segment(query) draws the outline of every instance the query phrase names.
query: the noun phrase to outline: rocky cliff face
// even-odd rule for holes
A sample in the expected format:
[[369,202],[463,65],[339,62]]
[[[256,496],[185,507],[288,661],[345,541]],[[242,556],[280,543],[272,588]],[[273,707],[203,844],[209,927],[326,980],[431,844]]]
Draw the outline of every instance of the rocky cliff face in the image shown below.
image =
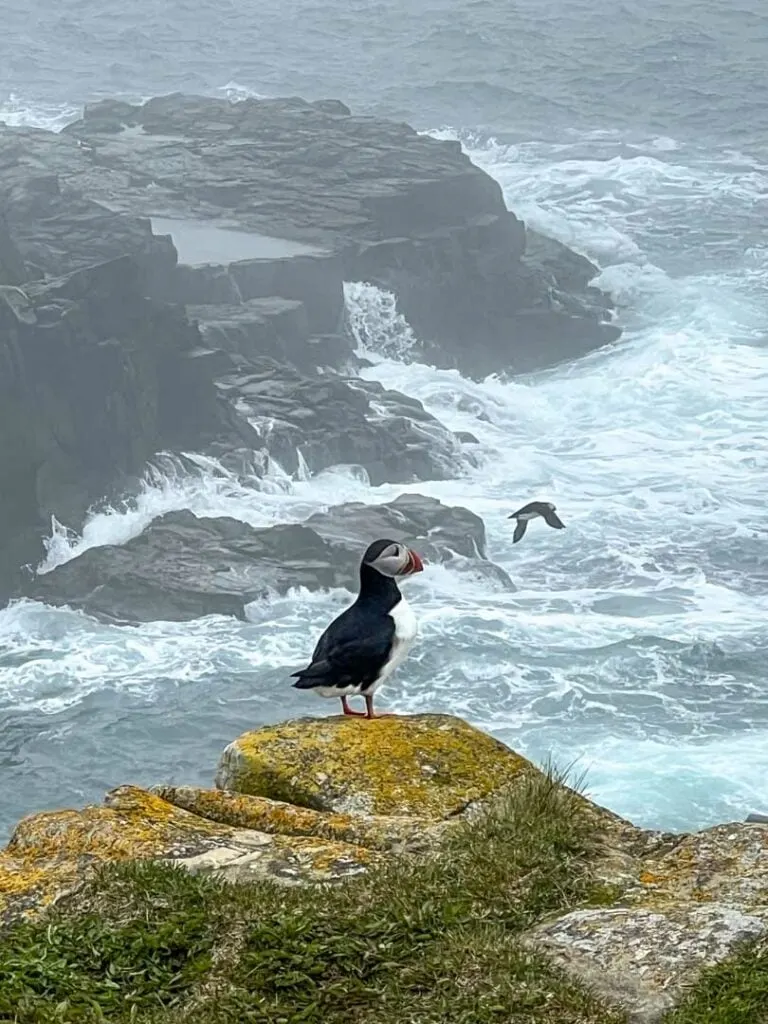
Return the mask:
[[424,137],[405,125],[352,115],[342,103],[288,99],[237,103],[177,94],[135,106],[105,100],[61,133],[0,126],[0,474],[0,598],[15,590],[21,565],[38,562],[52,514],[76,530],[89,503],[130,491],[132,480],[158,451],[206,451],[231,464],[265,465],[273,458],[290,474],[304,464],[313,472],[341,462],[362,465],[374,483],[446,478],[463,471],[473,458],[472,439],[456,437],[412,399],[360,380],[345,316],[343,281],[362,280],[390,289],[419,338],[413,354],[470,374],[526,370],[578,355],[617,336],[606,297],[588,285],[596,269],[587,260],[531,232],[505,207],[499,186],[464,155],[457,144]]
[[[41,555],[40,538],[54,516],[77,523],[89,505],[140,472],[152,454],[169,445],[201,447],[215,439],[232,441],[234,413],[220,398],[201,356],[201,336],[180,310],[146,297],[140,265],[129,255],[66,275],[0,287],[0,479],[0,579],[30,560],[37,561]],[[253,433],[244,418],[240,424],[243,436]]]

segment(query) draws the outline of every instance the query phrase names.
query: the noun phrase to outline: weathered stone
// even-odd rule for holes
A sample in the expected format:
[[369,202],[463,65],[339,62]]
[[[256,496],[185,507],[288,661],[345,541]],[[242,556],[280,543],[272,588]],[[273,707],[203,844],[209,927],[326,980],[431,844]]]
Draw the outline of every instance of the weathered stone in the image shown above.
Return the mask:
[[186,786],[179,787],[157,786],[152,791],[174,805],[211,820],[241,828],[255,829],[273,835],[319,838],[387,852],[421,852],[434,848],[445,831],[445,823],[413,816],[360,815],[326,812],[266,798],[216,789],[210,790]]
[[703,968],[715,965],[736,952],[743,941],[768,933],[768,829],[763,824],[727,824],[686,836],[664,836],[646,833],[648,850],[643,856],[641,832],[634,838],[625,832],[622,838],[625,859],[613,881],[618,883],[609,907],[580,909],[533,929],[527,940],[550,953],[565,970],[594,987],[600,994],[626,1007],[632,1024],[656,1024],[666,1010],[675,1005]]
[[268,357],[280,364],[288,365],[306,373],[313,373],[321,366],[336,368],[348,363],[353,353],[350,339],[340,334],[322,336],[334,338],[336,344],[321,347],[311,329],[306,307],[301,301],[273,296],[231,305],[188,305],[187,310],[191,319],[198,323],[206,344],[241,357],[241,365]]
[[424,409],[420,401],[383,388],[379,383],[332,375],[306,375],[262,358],[261,365],[221,379],[218,386],[224,395],[246,413],[262,445],[287,472],[296,473],[301,461],[313,474],[336,464],[362,465],[374,486],[384,482],[410,482],[423,479],[450,479],[471,462],[455,435]]
[[[616,336],[618,330],[607,322],[607,297],[582,285],[585,267],[594,275],[596,268],[554,242],[546,251],[505,206],[499,184],[470,162],[457,143],[420,135],[408,126],[344,113],[343,103],[310,104],[298,99],[231,102],[201,97],[176,95],[155,98],[128,111],[120,103],[87,108],[82,119],[58,134],[19,129],[0,130],[1,185],[24,215],[26,237],[18,240],[25,258],[55,274],[71,269],[88,245],[102,260],[114,255],[118,235],[122,249],[158,267],[154,277],[170,296],[175,279],[183,293],[196,274],[167,267],[159,274],[160,239],[147,232],[148,219],[162,215],[183,222],[231,232],[233,227],[255,240],[293,240],[339,257],[347,280],[366,280],[395,291],[400,308],[436,359],[474,374],[572,358]],[[61,255],[46,245],[42,227],[52,216],[73,241],[69,252]],[[278,267],[256,267],[246,273],[263,281],[265,274],[297,274],[301,261],[322,257],[304,253]],[[242,297],[277,295],[313,304],[310,295],[290,292],[290,285],[275,283]],[[225,248],[206,262],[239,263],[242,245],[235,245],[230,259]],[[325,287],[316,293],[320,306],[339,301],[339,290]],[[313,333],[334,333],[331,315],[326,327],[312,326]],[[208,292],[205,298],[185,298],[180,301],[218,302]],[[217,278],[231,302],[236,291]],[[523,314],[533,309],[541,314],[535,320]],[[565,310],[577,325],[556,315]],[[74,192],[83,194],[79,203],[69,202]],[[528,244],[535,255],[525,261]]]
[[343,717],[298,720],[245,733],[225,749],[215,781],[219,789],[292,802],[300,806],[334,813],[412,816],[439,820],[465,810],[471,803],[488,798],[521,773],[534,770],[530,763],[493,738],[455,717],[440,715],[391,716],[364,722]]
[[[19,566],[42,557],[41,534],[50,528],[51,515],[68,525],[78,526],[87,507],[136,474],[156,451],[174,443],[194,450],[214,439],[232,438],[235,411],[229,407],[225,415],[208,368],[193,356],[200,347],[200,336],[180,311],[144,297],[140,269],[128,256],[49,281],[3,286],[0,302],[0,538],[0,585]],[[243,420],[241,432],[251,430]]]
[[635,886],[626,893],[626,901],[652,909],[660,909],[688,902],[693,904],[715,902],[750,913],[754,912],[768,915],[768,828],[761,824],[731,823],[718,826],[681,838],[671,850],[663,850],[644,859]]
[[704,906],[681,905],[662,914],[643,909],[615,908],[578,910],[534,930],[528,940],[547,952],[561,968],[592,987],[601,996],[627,1009],[629,1024],[656,1024],[665,1012],[677,1003],[686,987],[694,983],[701,969],[719,962],[735,952],[743,941],[763,935],[768,929],[765,919],[721,904],[709,904]]
[[[0,923],[35,915],[78,887],[101,864],[150,858],[233,881],[268,879],[284,884],[339,882],[386,862],[392,855],[433,856],[453,830],[471,822],[539,772],[528,760],[461,720],[440,714],[361,721],[342,718],[305,719],[260,729],[237,738],[223,753],[215,788],[159,786],[149,791],[126,785],[108,794],[104,806],[37,815],[21,821],[0,860]],[[629,1024],[660,1024],[664,1013],[676,1005],[704,968],[723,962],[749,940],[768,936],[768,827],[757,823],[721,825],[692,835],[647,832],[580,796],[599,833],[591,871],[593,883],[586,905],[541,922],[522,937],[523,943],[547,955],[568,974],[626,1011]]]

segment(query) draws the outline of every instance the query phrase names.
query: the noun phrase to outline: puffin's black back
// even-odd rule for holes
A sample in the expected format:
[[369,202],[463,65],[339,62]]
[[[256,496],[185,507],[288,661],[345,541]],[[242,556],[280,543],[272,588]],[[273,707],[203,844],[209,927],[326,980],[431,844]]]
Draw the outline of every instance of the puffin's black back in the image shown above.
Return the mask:
[[367,563],[375,559],[387,547],[396,542],[389,540],[378,540],[369,546],[360,564],[360,592],[353,604],[332,621],[318,641],[309,666],[292,675],[299,680],[293,685],[300,689],[310,689],[318,686],[342,688],[359,685],[363,690],[377,679],[390,654],[395,634],[395,623],[389,613],[401,600],[401,594],[394,578],[385,576]]

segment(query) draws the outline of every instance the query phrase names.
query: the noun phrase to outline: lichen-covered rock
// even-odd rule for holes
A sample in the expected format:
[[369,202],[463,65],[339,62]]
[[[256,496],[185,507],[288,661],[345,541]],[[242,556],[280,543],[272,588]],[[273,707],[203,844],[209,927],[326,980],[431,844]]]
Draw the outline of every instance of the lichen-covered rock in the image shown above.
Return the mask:
[[627,894],[628,901],[653,909],[663,909],[683,902],[700,903],[719,902],[747,912],[758,911],[768,919],[768,827],[761,824],[733,823],[717,826],[682,838],[671,850],[664,850],[643,860],[637,882]]
[[436,822],[427,818],[411,816],[357,815],[319,811],[272,799],[215,789],[211,790],[188,786],[157,786],[151,790],[173,805],[217,822],[286,837],[314,837],[387,852],[421,852],[434,848],[446,831],[447,822]]
[[6,849],[0,855],[0,923],[38,912],[81,883],[93,868],[108,862],[148,859],[170,860],[192,870],[214,871],[226,878],[274,878],[281,881],[330,881],[362,870],[376,858],[374,853],[357,845],[315,837],[306,840],[269,835],[253,829],[237,828],[178,808],[157,795],[133,786],[123,786],[108,794],[104,806],[90,806],[80,810],[64,810],[33,815],[20,821]]
[[413,816],[438,820],[460,812],[476,801],[492,796],[523,771],[536,771],[530,763],[497,740],[457,718],[443,715],[389,716],[372,720],[350,719],[343,716],[292,721],[243,734],[225,749],[216,778],[217,788],[285,801],[307,808],[343,814]]
[[[673,837],[650,834],[645,856],[628,844],[621,885],[613,895],[612,906],[577,910],[533,929],[527,940],[552,955],[565,970],[594,987],[600,994],[628,1008],[630,1024],[656,1024],[666,1010],[675,1005],[703,968],[715,965],[734,953],[743,941],[768,933],[768,826],[738,823],[718,826],[696,834]],[[634,878],[627,880],[627,868],[634,862]]]
[[664,913],[622,907],[577,910],[535,930],[533,936],[536,945],[545,951],[566,971],[592,987],[601,996],[627,1008],[629,1024],[656,1024],[665,1012],[679,1001],[684,987],[694,983],[701,969],[719,962],[734,952],[740,943],[763,934],[768,928],[764,919],[721,904],[703,906],[681,905]]

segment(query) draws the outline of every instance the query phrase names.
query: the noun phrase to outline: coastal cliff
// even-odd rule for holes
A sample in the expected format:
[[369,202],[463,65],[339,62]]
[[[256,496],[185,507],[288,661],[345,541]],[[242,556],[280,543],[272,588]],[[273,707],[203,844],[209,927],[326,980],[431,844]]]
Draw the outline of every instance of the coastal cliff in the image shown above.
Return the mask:
[[[6,929],[0,952],[0,1013],[24,1024],[58,1021],[234,1022],[242,1020],[382,1021],[467,1021],[523,1020],[545,1024],[650,1024],[654,1022],[757,1021],[765,1005],[765,942],[768,927],[768,825],[730,824],[687,835],[639,830],[463,720],[443,715],[416,715],[363,722],[336,717],[296,720],[242,734],[223,752],[213,789],[160,785],[147,790],[126,784],[108,793],[103,805],[35,815],[20,822],[0,860],[0,916]],[[740,1006],[736,1016],[718,1016],[719,1007]]]

